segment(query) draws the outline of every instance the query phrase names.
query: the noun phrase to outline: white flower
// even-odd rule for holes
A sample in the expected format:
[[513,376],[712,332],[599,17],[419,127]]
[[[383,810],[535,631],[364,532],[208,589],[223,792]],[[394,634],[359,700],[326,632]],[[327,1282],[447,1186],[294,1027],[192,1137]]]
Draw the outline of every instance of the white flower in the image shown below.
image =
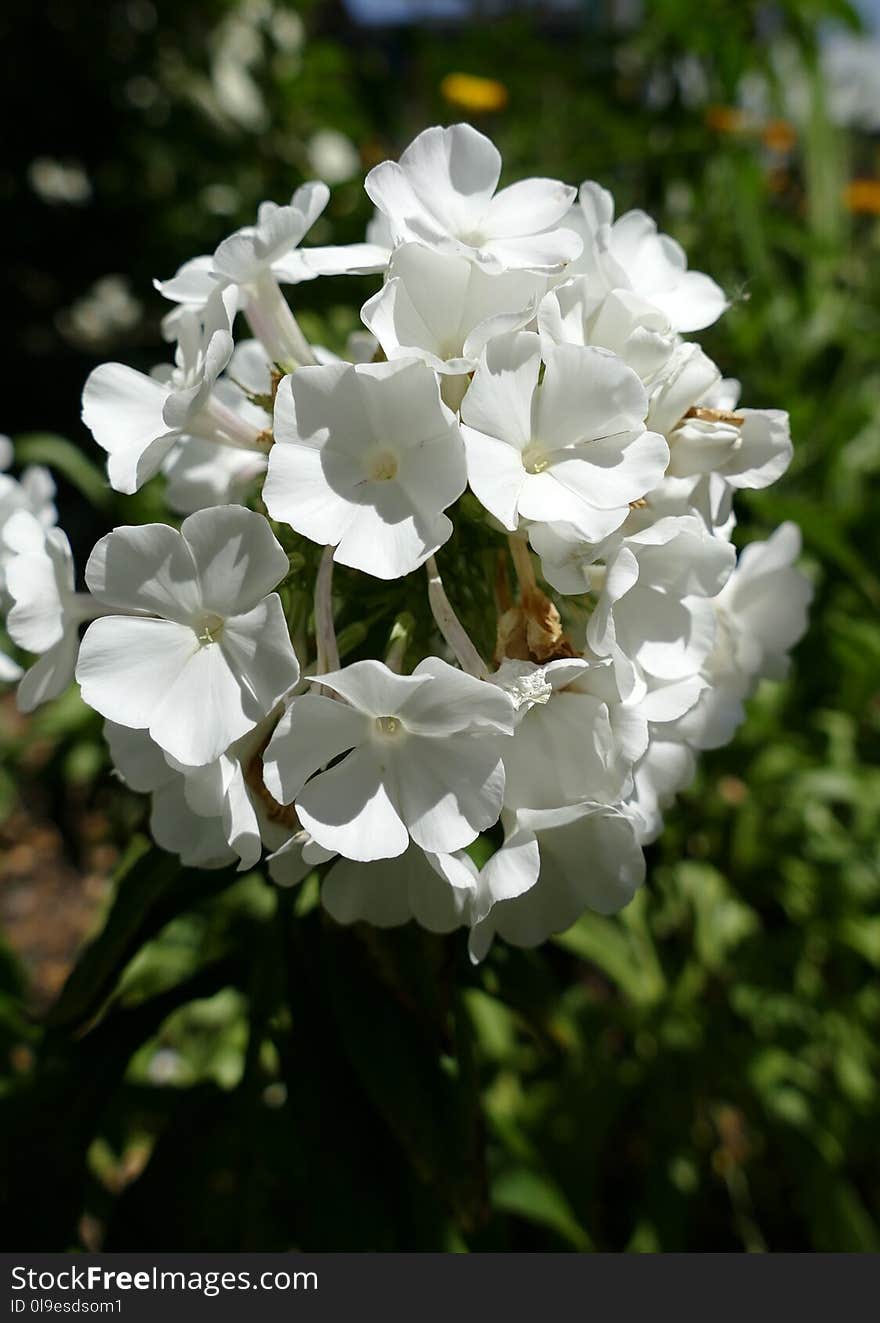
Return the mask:
[[609,915],[627,905],[644,880],[645,863],[632,821],[617,808],[585,803],[560,809],[536,811],[521,810],[508,821],[504,844],[480,871],[486,914],[473,927],[470,939],[471,958],[477,962],[485,956],[496,934],[516,946],[531,947],[568,928],[588,909]]
[[721,383],[721,372],[715,364],[696,343],[680,343],[674,349],[663,369],[651,384],[647,424],[667,436],[682,422],[686,413],[700,401],[714,395]]
[[272,804],[267,793],[260,794],[262,771],[260,755],[279,714],[275,712],[234,743],[212,763],[195,768],[174,764],[183,775],[183,791],[188,807],[200,817],[219,821],[226,841],[238,859],[240,871],[254,867],[260,860],[264,846],[276,852],[286,843],[291,833],[284,825],[282,807]]
[[13,683],[20,679],[23,674],[23,670],[13,658],[0,651],[0,683]]
[[506,780],[504,801],[506,809],[549,809],[589,801],[615,803],[625,791],[633,763],[643,753],[647,743],[647,725],[621,708],[608,665],[574,658],[553,661],[543,666],[517,661],[505,661],[492,678],[494,683],[513,693],[518,717],[513,739],[504,744],[503,753]]
[[270,876],[279,886],[290,887],[297,885],[318,865],[334,857],[334,852],[325,850],[315,842],[308,832],[299,827],[267,860]]
[[632,291],[625,289],[596,293],[588,277],[578,277],[565,282],[547,293],[541,302],[538,313],[538,328],[545,345],[566,343],[597,346],[615,352],[647,384],[668,364],[676,345],[676,336],[665,313]]
[[[180,443],[172,448],[161,468],[167,481],[165,496],[171,509],[184,514],[217,505],[242,503],[255,481],[265,474],[268,458],[265,452],[224,445],[196,436],[180,438]],[[234,350],[225,375],[214,384],[213,396],[223,406],[227,408],[256,434],[269,429],[272,386],[272,366],[259,342],[252,339],[238,342]],[[263,403],[252,403],[254,397]]]
[[629,503],[640,498],[660,480],[669,458],[665,439],[643,428],[647,404],[644,388],[635,373],[613,354],[596,348],[564,344],[546,348],[546,369],[540,386],[541,344],[536,333],[518,332],[490,341],[461,407],[469,484],[480,501],[507,529],[515,530],[520,521],[565,521],[576,527],[584,540],[599,541],[623,523],[629,512]]
[[348,137],[336,130],[325,128],[314,133],[307,144],[307,153],[310,164],[315,173],[329,183],[338,183],[349,179],[358,172],[360,157],[358,150]]
[[611,657],[624,674],[633,668],[642,679],[664,684],[697,675],[711,650],[715,639],[715,612],[710,598],[719,591],[732,569],[736,554],[731,546],[710,535],[698,519],[668,517],[628,535],[608,558],[604,583],[587,628],[587,641],[596,654]]
[[[18,688],[22,708],[61,692],[74,670],[86,702],[103,715],[117,773],[134,790],[149,794],[152,837],[191,867],[264,868],[279,886],[294,886],[320,868],[322,905],[336,921],[390,927],[412,919],[433,933],[469,929],[471,958],[482,959],[496,935],[523,947],[540,943],[591,908],[607,915],[627,903],[644,878],[642,846],[661,832],[665,807],[694,775],[697,752],[729,740],[760,677],[784,675],[790,649],[805,628],[810,585],[793,566],[801,545],[793,524],[734,556],[734,493],[775,482],[792,457],[787,414],[739,407],[739,385],[682,334],[710,325],[726,307],[724,295],[642,211],[615,218],[611,195],[588,181],[579,191],[541,177],[498,190],[502,160],[492,143],[468,124],[422,132],[396,163],[385,161],[365,181],[377,209],[362,244],[304,247],[331,194],[325,182],[305,183],[286,206],[262,203],[255,220],[156,286],[172,306],[162,332],[176,343],[174,363],[146,375],[114,362],[95,369],[84,387],[83,418],[106,453],[111,485],[129,494],[160,472],[158,491],[185,522],[117,528],[95,546],[85,574],[91,593],[76,593],[69,544],[55,525],[54,485],[41,468],[11,478],[12,444],[0,435],[0,596],[11,641],[39,657]],[[342,273],[383,276],[345,347],[309,343],[282,287]],[[358,155],[341,135],[319,131],[306,146],[321,174],[347,179]],[[246,51],[228,88],[254,106]],[[220,185],[204,193],[210,210],[230,212],[235,191]],[[234,347],[232,329],[240,310],[254,337]],[[316,653],[303,682],[293,642]],[[20,678],[18,663],[0,653],[0,681]],[[281,544],[255,504],[289,526]],[[386,582],[344,573],[333,586],[333,561]],[[537,585],[536,552],[551,599]]]
[[139,612],[137,616],[109,615],[90,624],[82,643],[76,674],[86,702],[110,720],[133,729],[148,729],[156,743],[179,762],[198,767],[213,761],[267,715],[300,674],[278,595],[269,592],[287,572],[288,560],[263,516],[233,505],[197,512],[184,520],[180,534],[161,523],[116,529],[96,544],[85,573],[91,592],[107,607]]
[[430,932],[447,933],[467,922],[477,883],[473,865],[467,856],[458,854],[432,854],[411,843],[401,856],[370,863],[357,863],[341,857],[332,867],[323,881],[321,896],[323,907],[341,925],[364,921],[381,928],[396,927],[412,919]]
[[36,518],[24,509],[11,516],[4,529],[4,540],[12,554],[6,569],[6,588],[12,604],[7,617],[7,628],[10,638],[20,647],[40,657],[21,678],[17,698],[20,711],[27,712],[62,693],[73,680],[78,647],[78,627],[92,612],[75,591],[73,559],[67,537],[60,528],[44,529]]
[[702,522],[690,512],[668,515],[648,509],[632,511],[622,529],[598,545],[579,540],[576,529],[562,522],[531,526],[529,533],[531,544],[541,558],[542,576],[559,592],[572,595],[592,592],[607,599],[623,585],[619,582],[608,589],[608,576],[612,566],[620,562],[628,566],[627,579],[636,575],[643,585],[683,596],[693,593],[709,597],[718,593],[733,568],[736,552],[722,539],[710,536]]
[[203,315],[208,304],[219,291],[231,326],[238,308],[239,297],[237,288],[216,272],[213,255],[200,255],[182,264],[174,276],[164,281],[153,280],[154,287],[164,297],[178,306],[162,319],[162,333],[165,340],[175,341],[178,337],[181,326],[190,314]]
[[417,568],[451,536],[452,524],[442,511],[459,497],[466,486],[464,451],[454,416],[441,402],[436,377],[422,361],[412,360],[368,365],[331,364],[300,369],[280,385],[275,404],[275,444],[271,451],[263,498],[272,518],[288,522],[295,530],[318,543],[336,546],[335,560],[381,578],[395,579]]
[[533,550],[540,556],[542,577],[558,592],[567,595],[577,595],[602,591],[606,578],[606,559],[617,551],[621,542],[620,531],[599,542],[587,542],[573,525],[560,521],[539,524],[533,524],[529,529],[529,540]]
[[[5,582],[5,567],[11,555],[15,554],[7,541],[5,533],[11,519],[20,510],[33,516],[44,530],[52,527],[56,523],[57,513],[53,499],[55,495],[55,485],[48,470],[41,466],[27,466],[18,480],[7,473],[0,471],[0,601],[3,594]],[[13,458],[13,449],[9,438],[0,435],[0,470],[7,469]]]
[[679,332],[699,331],[715,322],[728,305],[721,289],[710,277],[700,272],[688,271],[686,256],[680,245],[668,236],[658,232],[656,222],[642,211],[632,210],[614,221],[614,202],[609,192],[588,180],[579,189],[579,206],[565,222],[576,227],[583,240],[583,255],[573,264],[570,273],[587,275],[596,293],[620,289],[630,289],[666,314],[672,327]]
[[678,725],[682,736],[699,748],[715,748],[729,742],[744,717],[743,700],[749,696],[760,678],[783,679],[788,671],[789,653],[806,631],[813,588],[806,576],[793,566],[801,551],[801,536],[797,526],[789,522],[780,525],[766,542],[753,542],[744,549],[732,574],[712,604],[716,614],[717,632],[715,645],[703,668],[708,682],[697,706]]
[[[299,820],[319,844],[354,860],[394,858],[406,850],[409,839],[431,853],[446,853],[466,846],[499,816],[504,789],[504,772],[500,754],[501,736],[512,732],[513,710],[509,698],[498,688],[473,678],[436,658],[426,658],[410,676],[399,676],[377,661],[365,660],[316,679],[339,696],[338,700],[312,693],[293,699],[264,755],[265,784],[280,803],[295,801]],[[347,755],[329,770],[320,771],[342,754]]]
[[107,721],[103,728],[114,766],[120,778],[132,791],[151,794],[150,831],[156,843],[163,849],[178,856],[186,867],[215,868],[229,866],[237,857],[229,844],[222,820],[218,817],[205,817],[195,813],[190,807],[184,792],[184,775],[169,764],[162,752],[145,730],[135,730]]
[[389,251],[384,245],[371,243],[353,243],[339,246],[314,246],[302,250],[303,263],[316,275],[364,275],[385,273],[388,265]]
[[[501,333],[520,329],[534,316],[537,297],[546,281],[527,272],[514,271],[491,275],[467,259],[434,251],[410,242],[399,247],[392,256],[388,280],[381,290],[363,306],[361,317],[368,328],[372,331],[388,358],[418,357],[442,375],[463,377],[474,371],[487,341]],[[469,383],[461,381],[460,394]]]
[[[268,456],[189,436],[173,449],[162,467],[167,481],[165,497],[171,510],[184,514],[215,506],[242,503],[255,483],[266,471]],[[218,397],[222,400],[227,396],[220,382]]]
[[488,270],[523,269],[539,271],[556,271],[581,253],[581,241],[572,231],[559,227],[575,195],[575,190],[552,179],[525,179],[496,193],[501,167],[501,156],[490,140],[465,123],[445,128],[433,127],[422,132],[401,155],[399,162],[386,161],[371,170],[364,184],[369,197],[389,221],[394,243],[415,241],[444,252],[460,254],[480,263]]
[[672,477],[717,474],[734,489],[762,489],[772,484],[786,471],[793,453],[788,414],[779,410],[759,410],[740,408],[727,419],[686,418],[669,436],[671,460],[668,472]]
[[114,489],[131,494],[158,471],[175,443],[193,435],[215,443],[260,450],[260,424],[225,404],[213,388],[220,373],[230,360],[233,344],[222,299],[216,295],[209,304],[203,324],[194,313],[180,321],[176,365],[166,380],[159,380],[118,363],[102,364],[90,374],[83,392],[82,417],[98,444],[108,452],[108,475]]
[[680,344],[652,384],[647,423],[666,435],[670,448],[670,461],[667,473],[670,477],[706,477],[715,473],[734,489],[762,489],[777,480],[787,469],[792,453],[788,416],[784,411],[738,408],[739,382],[723,379],[716,365],[695,344]]
[[241,228],[219,244],[213,256],[213,270],[223,279],[240,287],[256,286],[267,272],[280,282],[295,283],[314,278],[317,273],[304,262],[299,246],[303,238],[326,206],[330,195],[326,183],[314,181],[302,185],[293,194],[290,204],[282,207],[268,200],[260,205],[256,225]]
[[696,760],[692,749],[677,736],[674,728],[667,737],[662,734],[651,737],[647,751],[635,770],[632,794],[621,808],[632,822],[640,845],[645,845],[657,839],[663,829],[663,811],[681,790],[685,789],[693,779],[696,768]]
[[[237,862],[240,872],[257,865],[264,847],[278,851],[288,846],[292,837],[282,821],[283,811],[271,802],[267,792],[260,793],[260,751],[277,716],[277,711],[230,747],[219,759],[202,767],[185,766],[164,753],[145,730],[133,730],[107,721],[105,733],[117,773],[133,791],[152,794],[151,832],[161,847],[179,855],[186,866],[218,867]],[[305,863],[301,876],[312,866]]]
[[218,245],[213,257],[213,272],[216,278],[234,284],[242,290],[247,314],[253,325],[254,303],[266,298],[273,282],[297,284],[324,274],[361,274],[384,270],[388,253],[380,246],[369,243],[335,247],[300,248],[301,241],[326,207],[330,194],[326,183],[313,181],[304,184],[295,191],[289,205],[281,206],[267,200],[260,205],[256,225],[241,228]]
[[717,607],[725,616],[728,629],[734,631],[736,664],[753,675],[774,679],[784,679],[788,669],[788,653],[805,632],[807,625],[807,608],[813,596],[811,583],[794,565],[801,551],[801,534],[795,523],[787,522],[778,527],[766,542],[753,542],[742,551],[735,570],[717,598]]

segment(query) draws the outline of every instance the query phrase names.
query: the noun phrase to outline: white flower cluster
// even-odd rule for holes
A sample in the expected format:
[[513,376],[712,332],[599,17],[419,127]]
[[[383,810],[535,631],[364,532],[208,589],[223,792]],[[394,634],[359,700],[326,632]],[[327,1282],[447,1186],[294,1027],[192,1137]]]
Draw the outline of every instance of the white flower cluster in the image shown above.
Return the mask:
[[[735,491],[765,487],[783,474],[792,453],[785,413],[738,407],[738,389],[686,334],[710,326],[726,308],[723,294],[642,211],[615,217],[611,196],[594,182],[577,189],[540,177],[497,189],[502,161],[492,142],[466,124],[423,131],[398,160],[373,168],[364,185],[377,210],[367,243],[336,249],[300,245],[329,199],[326,186],[309,182],[285,206],[263,203],[256,221],[156,286],[174,305],[163,326],[176,345],[173,366],[146,375],[114,362],[95,369],[85,386],[82,418],[105,453],[111,486],[130,494],[159,472],[182,523],[118,527],[96,544],[84,572],[88,592],[76,592],[69,544],[54,523],[50,484],[42,473],[0,478],[0,555],[12,642],[39,656],[18,687],[23,709],[58,694],[75,674],[85,702],[102,715],[116,771],[131,788],[151,795],[154,839],[192,865],[253,867],[267,848],[272,877],[288,885],[321,868],[323,904],[338,921],[394,925],[412,918],[435,932],[468,925],[473,958],[482,958],[495,935],[529,946],[570,925],[586,907],[607,913],[625,905],[644,878],[643,846],[662,829],[661,810],[691,778],[697,752],[729,741],[760,676],[778,677],[805,625],[810,586],[795,566],[800,536],[792,524],[736,556],[731,540]],[[281,286],[341,273],[382,275],[346,361],[307,342]],[[341,665],[334,623],[341,598],[383,591],[385,655]],[[412,575],[424,565],[425,631],[412,630]],[[494,612],[495,657],[486,660],[472,638]],[[253,338],[233,342],[239,317]]]

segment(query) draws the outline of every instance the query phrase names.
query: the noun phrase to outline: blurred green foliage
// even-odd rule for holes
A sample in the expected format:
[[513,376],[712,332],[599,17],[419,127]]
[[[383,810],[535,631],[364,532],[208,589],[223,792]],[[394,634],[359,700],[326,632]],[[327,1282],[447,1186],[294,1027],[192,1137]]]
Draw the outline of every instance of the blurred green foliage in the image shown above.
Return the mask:
[[[97,721],[71,697],[5,736],[0,801],[60,814],[73,853],[79,841],[60,803],[100,804],[125,855],[103,919],[47,1018],[29,1015],[25,974],[9,950],[0,960],[0,1046],[9,1065],[0,1093],[0,1131],[11,1144],[2,1187],[19,1247],[133,1249],[880,1250],[880,689],[880,535],[874,507],[880,456],[880,221],[845,206],[847,180],[880,175],[878,146],[829,122],[815,52],[820,20],[853,18],[843,3],[656,3],[641,29],[621,32],[524,15],[454,29],[354,32],[335,6],[181,1],[115,6],[78,78],[90,120],[103,105],[109,134],[86,139],[95,202],[80,213],[113,251],[101,266],[93,239],[77,276],[60,260],[50,274],[66,298],[109,269],[131,272],[136,294],[250,215],[261,196],[283,197],[309,172],[309,135],[328,126],[348,135],[367,166],[429,122],[469,116],[440,94],[442,76],[458,70],[503,80],[508,108],[469,117],[498,140],[509,172],[601,178],[625,207],[644,204],[732,294],[732,310],[704,341],[723,368],[742,377],[747,402],[789,409],[796,443],[794,466],[777,488],[739,502],[742,536],[763,536],[785,517],[800,523],[817,599],[788,684],[761,689],[735,745],[709,756],[650,854],[648,885],[618,918],[591,916],[536,953],[495,946],[484,967],[470,968],[462,938],[340,929],[320,912],[314,881],[288,893],[258,874],[190,873],[134,835],[144,808],[105,779]],[[37,433],[21,441],[20,458],[52,458],[63,477],[62,502],[92,539],[122,515],[75,423],[76,394],[58,387],[43,404],[31,391],[23,427],[49,427],[83,442]],[[799,45],[810,113],[794,125],[751,124],[730,107],[743,74],[764,69],[778,121],[787,109],[768,51],[784,35]],[[258,36],[249,72],[266,112],[244,124],[216,99],[224,26],[245,17]],[[342,343],[365,285],[324,280],[302,288],[303,324],[330,345]],[[25,338],[31,380],[70,382],[106,350],[74,344]],[[356,178],[336,185],[326,235],[357,239],[369,214]],[[129,359],[156,357],[157,299],[111,350]],[[45,320],[44,283],[22,280],[23,326]],[[695,105],[675,70],[699,55],[705,87]],[[124,519],[158,517],[158,493],[148,488]],[[83,9],[64,40],[87,42],[93,15]],[[40,233],[61,234],[70,211],[55,209]],[[362,609],[368,630],[382,617],[379,601]]]

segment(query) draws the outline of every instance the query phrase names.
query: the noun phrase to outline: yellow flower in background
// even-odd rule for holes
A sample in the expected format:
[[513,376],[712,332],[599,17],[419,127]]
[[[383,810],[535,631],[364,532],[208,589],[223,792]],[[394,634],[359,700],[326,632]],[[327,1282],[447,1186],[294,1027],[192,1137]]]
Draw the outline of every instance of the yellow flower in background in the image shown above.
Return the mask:
[[846,207],[851,213],[880,216],[880,180],[867,178],[853,180],[847,185],[844,191],[844,199]]
[[727,134],[734,134],[748,131],[750,124],[748,115],[742,110],[736,107],[724,105],[710,105],[705,112],[705,123],[711,129],[717,132]]
[[797,130],[789,121],[779,118],[764,120],[759,119],[740,107],[725,105],[712,105],[707,108],[704,115],[704,122],[711,131],[725,135],[734,135],[759,138],[765,147],[780,154],[785,154],[793,150],[797,142]]
[[508,105],[509,95],[506,86],[497,80],[464,73],[450,73],[444,77],[440,85],[440,91],[445,100],[458,107],[473,112],[488,112],[502,110]]
[[791,152],[797,143],[797,131],[791,123],[783,119],[773,119],[766,122],[762,129],[761,136],[764,145],[773,151],[781,153]]

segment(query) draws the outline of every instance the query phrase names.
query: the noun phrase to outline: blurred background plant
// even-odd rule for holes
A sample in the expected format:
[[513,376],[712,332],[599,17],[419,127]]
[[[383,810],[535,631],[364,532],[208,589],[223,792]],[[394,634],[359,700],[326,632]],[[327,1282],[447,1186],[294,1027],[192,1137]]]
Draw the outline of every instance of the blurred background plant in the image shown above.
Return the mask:
[[[874,496],[880,456],[880,49],[869,28],[878,7],[827,0],[673,0],[524,4],[463,0],[112,0],[104,5],[8,0],[1,17],[8,133],[0,189],[9,223],[3,297],[9,327],[2,426],[15,438],[17,462],[51,462],[78,561],[113,522],[162,517],[151,486],[119,507],[77,413],[86,372],[107,356],[147,368],[160,357],[161,302],[150,285],[310,176],[326,178],[334,194],[315,242],[358,240],[370,215],[359,177],[429,123],[468,119],[497,140],[508,172],[602,180],[624,208],[646,206],[728,290],[733,307],[707,338],[709,353],[742,378],[748,401],[790,409],[797,452],[785,480],[739,505],[744,531],[761,537],[785,517],[800,523],[818,597],[789,682],[760,691],[736,744],[707,758],[649,856],[649,885],[617,919],[588,916],[544,950],[495,948],[485,966],[471,970],[460,938],[340,930],[318,910],[313,885],[284,893],[258,875],[191,874],[144,845],[144,804],[109,779],[97,720],[72,694],[25,722],[8,693],[0,702],[0,923],[0,1128],[7,1151],[1,1187],[21,1249],[880,1250],[880,759],[880,536]],[[296,291],[308,334],[340,348],[370,287],[354,280],[315,282]]]

